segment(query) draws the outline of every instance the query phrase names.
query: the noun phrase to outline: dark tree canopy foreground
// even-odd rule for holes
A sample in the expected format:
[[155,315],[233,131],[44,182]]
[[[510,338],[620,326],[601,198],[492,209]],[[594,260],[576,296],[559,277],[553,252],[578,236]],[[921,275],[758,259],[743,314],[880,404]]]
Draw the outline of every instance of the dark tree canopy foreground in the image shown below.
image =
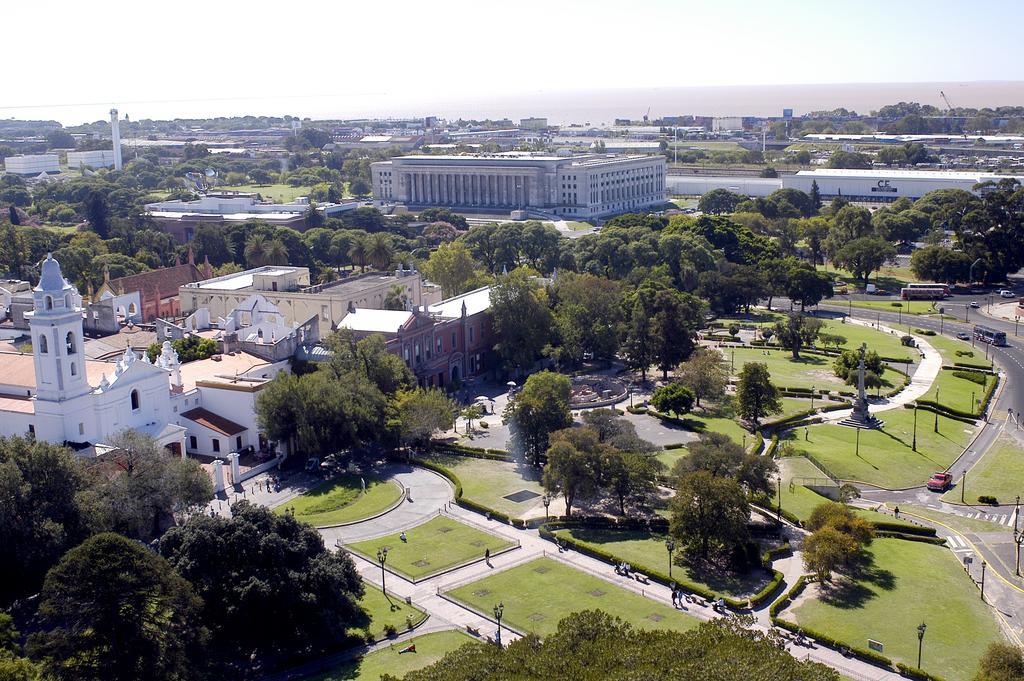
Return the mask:
[[[797,661],[769,635],[747,630],[734,620],[703,623],[689,631],[643,631],[599,611],[583,611],[561,620],[557,632],[542,641],[533,634],[516,641],[504,650],[492,645],[470,643],[449,654],[442,661],[404,676],[405,681],[534,681],[564,680],[581,681],[612,681],[616,680],[677,681],[839,681],[839,673],[818,663]],[[384,681],[394,681],[394,677],[383,676]]]

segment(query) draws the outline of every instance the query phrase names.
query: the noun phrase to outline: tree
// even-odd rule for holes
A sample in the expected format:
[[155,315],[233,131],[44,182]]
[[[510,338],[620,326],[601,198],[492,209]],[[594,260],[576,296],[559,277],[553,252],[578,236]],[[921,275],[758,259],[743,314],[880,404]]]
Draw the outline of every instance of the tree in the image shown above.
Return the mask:
[[656,356],[656,346],[652,336],[652,325],[653,303],[650,299],[650,295],[641,291],[633,300],[629,313],[626,336],[622,350],[630,369],[641,371],[642,381],[646,382],[646,373]]
[[806,346],[813,346],[822,326],[822,321],[813,317],[806,317],[802,314],[790,313],[785,320],[776,322],[774,329],[775,335],[782,346],[790,349],[793,359],[800,359],[800,350]]
[[807,249],[810,253],[812,267],[816,267],[822,260],[822,254],[825,242],[828,237],[831,227],[830,223],[826,218],[820,217],[805,219],[798,222],[798,229],[806,244]]
[[871,158],[865,154],[857,152],[849,152],[841,150],[837,150],[832,153],[827,164],[827,168],[838,169],[871,169]]
[[788,271],[785,278],[785,294],[791,301],[799,303],[802,313],[807,305],[816,305],[823,299],[832,297],[833,289],[830,277],[804,265],[794,265]]
[[769,372],[765,363],[747,362],[740,371],[736,394],[737,410],[741,417],[751,422],[756,429],[761,418],[768,415],[782,412],[782,404],[778,388],[771,383]]
[[164,559],[129,539],[113,534],[106,533],[92,537],[68,552],[48,574],[42,591],[39,612],[41,631],[30,639],[29,652],[42,666],[47,678],[72,681],[132,681],[142,678],[181,680],[199,678],[205,633],[198,624],[202,603],[186,580],[179,576]]
[[369,262],[369,258],[370,244],[368,239],[364,234],[352,240],[347,253],[348,258],[355,264],[359,266],[361,271],[365,271],[366,266]]
[[579,365],[588,355],[599,360],[610,360],[614,358],[619,348],[624,330],[620,283],[587,273],[577,274],[567,272],[560,274],[550,293],[554,302],[554,318],[561,352],[560,359],[571,365]]
[[[160,541],[160,551],[179,574],[191,581],[204,602],[203,619],[220,645],[210,653],[231,661],[240,658],[286,656],[319,654],[343,641],[349,628],[367,624],[358,602],[365,590],[352,559],[344,552],[329,551],[318,531],[288,515],[275,514],[267,508],[244,501],[232,505],[232,518],[195,516],[184,526],[171,529]],[[219,678],[241,678],[241,673],[223,673]]]
[[696,331],[702,325],[705,310],[703,302],[695,296],[687,293],[681,293],[671,289],[661,289],[654,296],[654,314],[651,327],[653,338],[654,358],[663,374],[663,379],[667,381],[668,371],[674,367],[691,354],[695,346],[694,339]]
[[656,495],[658,490],[656,482],[658,473],[665,467],[655,458],[648,453],[625,452],[609,447],[603,454],[599,462],[599,485],[617,500],[620,515],[626,516],[626,501],[634,501],[645,504]]
[[283,265],[288,263],[288,251],[282,242],[276,239],[271,239],[262,234],[257,233],[249,237],[245,243],[244,254],[245,259],[250,267],[259,267],[269,265]]
[[719,433],[706,433],[701,435],[698,441],[689,445],[690,455],[679,460],[672,472],[676,476],[699,470],[705,470],[717,477],[728,477],[736,480],[752,494],[770,494],[772,490],[772,478],[777,472],[777,466],[770,458],[761,456],[754,452],[745,452],[742,446],[726,435]]
[[[796,660],[775,635],[744,628],[738,618],[718,618],[710,622],[703,622],[688,631],[652,631],[634,627],[604,612],[589,610],[569,615],[558,623],[557,630],[541,639],[535,635],[528,635],[510,644],[507,648],[481,643],[468,644],[449,654],[442,661],[405,675],[405,681],[450,681],[454,679],[542,681],[571,678],[575,681],[603,681],[607,679],[644,679],[648,681],[667,681],[681,679],[713,679],[717,681],[764,681],[768,679],[785,679],[789,681],[839,681],[839,673],[819,663]],[[392,676],[384,676],[383,681],[398,681]]]
[[349,189],[352,194],[357,197],[364,197],[370,194],[372,190],[370,183],[361,178],[355,178],[349,184]]
[[98,527],[143,540],[158,536],[164,527],[174,523],[175,513],[185,513],[207,503],[214,496],[211,478],[195,459],[184,459],[158,444],[150,437],[136,430],[124,430],[110,439],[113,450],[90,460],[84,469],[90,486],[80,494],[80,501],[90,514],[93,523]]
[[[820,190],[816,180],[812,180],[811,192],[810,193],[811,203],[814,213],[817,214],[820,210],[822,206],[822,203]],[[810,156],[809,153],[798,161],[803,165],[810,163]]]
[[834,256],[835,264],[848,270],[857,278],[862,280],[865,287],[871,274],[881,268],[884,263],[892,259],[895,254],[895,250],[892,245],[881,239],[873,237],[863,237],[852,241],[843,246]]
[[554,431],[550,437],[551,443],[547,451],[547,462],[544,467],[542,482],[545,490],[551,495],[562,494],[566,505],[566,517],[571,517],[572,507],[577,498],[592,493],[596,485],[600,457],[608,447],[599,442],[596,431],[585,428]]
[[[179,361],[183,364],[198,360],[206,359],[219,352],[219,346],[216,341],[198,336],[189,336],[184,338],[171,341],[172,347],[178,355]],[[155,361],[162,351],[162,343],[152,343],[146,350],[147,356],[151,362]]]
[[734,212],[737,206],[746,199],[746,197],[728,190],[719,188],[720,189],[714,189],[702,195],[698,203],[698,209],[703,213],[715,215]]
[[13,619],[8,613],[0,613],[0,678],[4,681],[38,681],[41,675],[39,667],[29,660],[21,656],[21,647],[19,643],[21,636],[15,627]]
[[522,388],[510,401],[503,414],[503,422],[510,426],[512,445],[516,453],[532,457],[534,466],[539,466],[540,457],[548,447],[550,433],[571,426],[572,418],[569,406],[571,383],[567,377],[548,371],[543,371],[532,375],[527,379]]
[[398,392],[395,402],[400,425],[401,439],[408,444],[426,444],[435,431],[451,429],[457,405],[444,392],[435,388],[416,388],[415,390]]
[[547,302],[547,296],[524,270],[517,269],[504,276],[500,277],[490,291],[490,311],[495,341],[495,349],[508,368],[517,372],[525,370],[533,364],[540,355],[542,348],[549,343],[552,327],[552,315]]
[[1024,677],[1024,653],[1019,647],[1006,643],[989,643],[989,645],[979,663],[979,669],[973,681],[1021,681]]
[[94,190],[87,197],[84,203],[84,213],[89,224],[94,233],[104,240],[110,236],[109,211],[106,197],[99,191]]
[[445,297],[452,297],[470,290],[479,280],[476,270],[476,264],[468,248],[461,241],[447,244],[442,244],[432,252],[421,268],[427,278],[440,286]]
[[697,348],[689,359],[680,365],[676,371],[677,380],[691,391],[695,401],[695,405],[699,407],[702,398],[724,395],[726,385],[728,381],[728,367],[725,359],[720,352],[711,348]]
[[816,574],[819,583],[823,583],[831,579],[831,573],[841,565],[847,564],[858,551],[858,545],[852,537],[831,527],[826,527],[812,533],[804,540],[803,551],[803,559],[805,568],[812,571]]
[[36,592],[46,572],[66,550],[81,541],[88,533],[87,519],[81,512],[75,496],[84,488],[85,483],[73,454],[66,448],[30,438],[0,438],[0,604],[8,604],[13,600]]
[[962,251],[954,251],[946,247],[935,245],[929,245],[914,251],[910,260],[910,266],[912,271],[919,279],[943,283],[954,284],[961,282],[967,282],[970,276],[971,257]]
[[850,536],[860,545],[870,545],[874,532],[871,522],[855,513],[852,509],[844,504],[833,502],[825,502],[815,507],[810,515],[805,528],[812,532],[828,527],[833,528]]
[[656,388],[651,397],[651,402],[659,412],[675,414],[677,416],[683,416],[691,410],[694,402],[694,394],[686,387],[679,383],[672,383]]
[[700,470],[682,475],[677,479],[677,491],[670,503],[670,534],[677,539],[687,552],[692,552],[704,559],[710,558],[712,552],[724,553],[744,543],[748,536],[749,505],[739,483],[730,478],[713,476],[709,471]]
[[383,271],[389,269],[395,256],[395,250],[391,240],[390,236],[384,233],[376,233],[369,237],[368,249],[366,255],[368,261],[376,270]]
[[273,177],[269,170],[261,168],[254,168],[247,173],[251,182],[258,186],[266,185],[272,182]]
[[[836,376],[844,380],[851,385],[855,385],[858,380],[858,369],[860,357],[860,352],[848,350],[838,356],[833,363],[833,368]],[[873,375],[880,383],[880,377],[884,374],[886,366],[876,351],[867,351],[864,356],[866,373],[866,384],[868,374]]]

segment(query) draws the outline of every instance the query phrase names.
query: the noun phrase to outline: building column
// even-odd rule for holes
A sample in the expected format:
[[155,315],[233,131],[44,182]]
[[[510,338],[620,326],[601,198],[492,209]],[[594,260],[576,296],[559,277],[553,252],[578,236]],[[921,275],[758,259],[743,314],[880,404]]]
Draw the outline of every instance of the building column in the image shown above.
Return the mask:
[[232,452],[228,456],[230,467],[232,483],[237,486],[241,481],[241,476],[239,462],[239,454],[236,452]]
[[215,494],[222,493],[225,489],[225,484],[223,468],[223,463],[220,459],[213,462],[214,490]]

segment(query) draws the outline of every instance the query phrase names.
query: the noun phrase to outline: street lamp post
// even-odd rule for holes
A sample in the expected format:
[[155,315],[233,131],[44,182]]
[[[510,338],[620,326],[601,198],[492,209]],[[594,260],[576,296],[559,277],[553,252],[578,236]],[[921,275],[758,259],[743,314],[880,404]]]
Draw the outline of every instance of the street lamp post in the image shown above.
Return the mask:
[[668,554],[668,559],[669,577],[672,578],[672,566],[673,560],[672,560],[675,547],[675,542],[671,537],[666,540],[665,544]]
[[782,499],[781,488],[782,479],[781,474],[777,477],[778,495],[778,500],[777,521],[781,524]]
[[917,628],[917,634],[919,642],[918,657],[917,664],[917,668],[920,669],[921,667],[921,656],[923,643],[923,639],[925,634],[926,629],[926,625],[923,621]]
[[731,372],[734,372],[735,354],[735,349],[732,349],[731,356]]
[[387,547],[378,548],[377,557],[381,568],[382,578],[382,590],[386,595],[385,576],[385,567],[388,551]]
[[[934,432],[937,433],[939,432],[938,423],[938,412],[936,409],[934,416]],[[936,396],[935,401],[937,407],[940,404],[939,399],[940,394],[940,390],[937,386],[936,391]]]
[[960,483],[961,495],[961,502],[965,504],[965,491],[966,469],[962,474],[961,485]]
[[815,389],[812,385],[810,398],[811,402],[810,408],[813,413],[814,410],[814,399]]
[[551,501],[551,499],[549,495],[545,493],[542,497],[542,503],[545,509],[545,519],[548,520],[549,518],[549,508]]
[[858,425],[856,428],[856,439],[855,456],[859,458],[859,448],[860,432],[860,428]]
[[987,564],[985,560],[982,560],[981,568],[981,574],[980,591],[981,589],[980,597],[984,602],[984,594],[985,576]]
[[496,641],[497,645],[502,646],[501,637],[501,621],[503,613],[503,602],[498,602],[500,603],[493,607],[493,612],[496,619],[498,628],[497,629]]

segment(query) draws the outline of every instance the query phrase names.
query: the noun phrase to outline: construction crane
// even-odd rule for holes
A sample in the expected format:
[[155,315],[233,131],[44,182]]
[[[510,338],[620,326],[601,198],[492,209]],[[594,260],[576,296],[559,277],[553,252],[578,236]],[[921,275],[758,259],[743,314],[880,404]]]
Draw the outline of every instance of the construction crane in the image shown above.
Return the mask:
[[[945,103],[947,107],[947,113],[951,118],[955,115],[951,104],[948,98],[945,94],[944,91],[940,90],[940,95]],[[966,130],[962,130],[962,137],[966,140],[968,137]]]
[[651,107],[648,107],[648,108],[642,119],[644,123],[647,123],[649,119],[649,115],[650,113]]

